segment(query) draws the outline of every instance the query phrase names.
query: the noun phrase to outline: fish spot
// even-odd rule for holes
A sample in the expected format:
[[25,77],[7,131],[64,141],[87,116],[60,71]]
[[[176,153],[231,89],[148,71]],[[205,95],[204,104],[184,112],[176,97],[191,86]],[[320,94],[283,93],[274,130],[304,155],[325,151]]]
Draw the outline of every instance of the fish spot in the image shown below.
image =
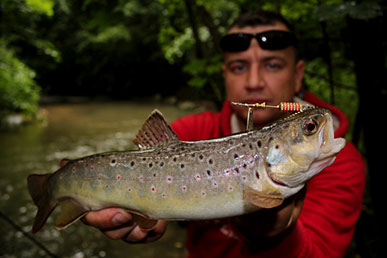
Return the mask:
[[166,198],[166,194],[164,192],[162,195],[163,198]]
[[172,181],[172,177],[171,176],[167,176],[167,183],[171,183]]
[[243,181],[246,181],[247,179],[246,175],[245,177],[244,175],[242,178]]
[[231,186],[228,186],[228,191],[230,191],[230,192],[234,190],[235,189]]
[[250,150],[253,150],[253,146],[250,142],[249,145]]
[[151,186],[151,191],[154,192],[156,192],[156,189],[154,185]]
[[239,159],[239,158],[238,154],[234,154],[234,159]]
[[272,137],[270,137],[268,141],[268,144],[275,139]]
[[176,156],[175,158],[174,156],[173,161],[176,162],[177,160]]
[[270,168],[271,166],[272,165],[268,162],[266,162],[267,167]]
[[243,164],[242,168],[243,167],[245,170],[247,168],[247,164]]
[[135,162],[133,161],[132,162],[131,160],[130,165],[132,168],[135,164]]
[[129,186],[128,191],[128,192],[132,192],[132,190]]
[[114,159],[112,160],[111,160],[110,164],[111,166],[115,166],[117,163],[115,159]]
[[146,161],[146,158],[144,157],[141,159],[144,161]]
[[203,154],[200,154],[199,156],[199,160],[203,160],[204,158]]
[[183,164],[181,164],[180,167],[182,169],[186,166]]
[[259,179],[260,179],[260,177],[258,171],[256,171],[255,174],[256,178]]
[[212,185],[214,187],[218,187],[218,183],[217,182],[213,182]]
[[279,149],[279,145],[277,145],[276,144],[275,149]]
[[73,174],[76,170],[75,167],[73,167],[72,170]]
[[142,182],[144,181],[144,177],[141,175],[137,178]]
[[207,194],[203,191],[201,194],[203,197]]
[[199,181],[201,178],[199,174],[198,174],[194,176],[197,181]]
[[119,175],[117,175],[117,179],[120,180],[121,178],[121,176]]
[[234,172],[239,173],[239,168],[237,167],[233,169],[236,171]]
[[262,147],[262,143],[259,139],[257,143],[257,144],[260,149]]
[[164,166],[164,162],[160,162],[159,166],[160,164],[160,167],[163,167]]
[[183,185],[182,187],[182,191],[185,192],[187,192],[187,186]]
[[211,157],[208,161],[209,164],[212,165],[214,163],[212,158]]
[[153,163],[149,163],[148,167],[149,165],[149,168],[152,168],[153,167]]
[[210,178],[211,176],[211,171],[209,170],[207,170],[207,174]]
[[152,175],[155,177],[158,175],[155,173]]

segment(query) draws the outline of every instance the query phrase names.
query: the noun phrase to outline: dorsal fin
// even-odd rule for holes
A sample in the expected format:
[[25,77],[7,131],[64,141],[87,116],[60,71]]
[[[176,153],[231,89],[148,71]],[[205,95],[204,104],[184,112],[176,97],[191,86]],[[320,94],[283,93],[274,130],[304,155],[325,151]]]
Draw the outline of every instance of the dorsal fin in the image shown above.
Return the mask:
[[136,137],[133,141],[140,149],[144,149],[151,148],[168,144],[170,144],[179,140],[174,132],[168,124],[165,119],[161,112],[155,109],[150,115],[144,123],[142,129],[138,133]]

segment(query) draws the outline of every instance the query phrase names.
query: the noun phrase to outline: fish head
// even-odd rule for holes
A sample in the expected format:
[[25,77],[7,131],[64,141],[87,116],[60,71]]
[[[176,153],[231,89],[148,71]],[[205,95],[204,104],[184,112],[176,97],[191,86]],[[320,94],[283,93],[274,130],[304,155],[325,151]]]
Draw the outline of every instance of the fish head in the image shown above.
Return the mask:
[[275,128],[277,131],[268,143],[265,166],[268,175],[273,183],[287,188],[300,189],[308,180],[333,163],[337,155],[344,147],[346,143],[345,139],[341,138],[334,138],[334,131],[332,114],[329,110],[320,108],[314,108],[293,115],[279,122]]

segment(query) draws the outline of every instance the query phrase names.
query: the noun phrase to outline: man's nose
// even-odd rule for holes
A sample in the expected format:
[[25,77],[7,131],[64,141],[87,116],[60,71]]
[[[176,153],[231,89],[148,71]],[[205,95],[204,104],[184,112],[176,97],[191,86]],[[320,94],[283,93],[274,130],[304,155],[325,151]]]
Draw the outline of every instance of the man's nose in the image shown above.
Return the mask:
[[255,64],[253,65],[251,65],[248,73],[247,82],[247,87],[252,90],[258,89],[263,87],[263,79],[261,74],[260,71],[259,65]]

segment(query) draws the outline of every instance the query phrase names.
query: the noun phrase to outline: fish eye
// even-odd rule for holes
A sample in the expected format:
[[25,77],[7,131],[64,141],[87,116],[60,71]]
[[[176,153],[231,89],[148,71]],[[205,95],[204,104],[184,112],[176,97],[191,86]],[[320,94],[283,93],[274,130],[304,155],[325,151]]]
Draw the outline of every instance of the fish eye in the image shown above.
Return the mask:
[[303,130],[306,135],[311,135],[317,132],[318,126],[318,125],[316,121],[312,119],[309,120],[305,122],[304,123],[302,127]]

